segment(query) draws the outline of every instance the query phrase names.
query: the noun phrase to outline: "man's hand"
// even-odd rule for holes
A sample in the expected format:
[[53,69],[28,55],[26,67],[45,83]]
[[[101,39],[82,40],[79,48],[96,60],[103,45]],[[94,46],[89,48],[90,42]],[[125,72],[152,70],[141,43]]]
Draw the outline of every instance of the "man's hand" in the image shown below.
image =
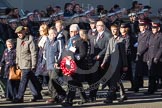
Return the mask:
[[141,55],[137,54],[136,57],[135,61],[139,61],[139,56]]
[[34,72],[36,71],[36,68],[32,68],[31,71]]
[[72,60],[72,57],[71,56],[67,56],[68,60]]
[[154,58],[153,61],[156,65],[158,62],[157,58]]
[[101,66],[102,69],[104,69],[105,64],[102,63]]
[[0,74],[1,72],[1,66],[0,68]]
[[128,67],[123,67],[123,71],[125,72],[128,71]]
[[96,57],[96,60],[99,60],[100,58],[100,56],[98,54]]
[[60,68],[56,62],[54,65],[54,68],[59,69],[60,69]]

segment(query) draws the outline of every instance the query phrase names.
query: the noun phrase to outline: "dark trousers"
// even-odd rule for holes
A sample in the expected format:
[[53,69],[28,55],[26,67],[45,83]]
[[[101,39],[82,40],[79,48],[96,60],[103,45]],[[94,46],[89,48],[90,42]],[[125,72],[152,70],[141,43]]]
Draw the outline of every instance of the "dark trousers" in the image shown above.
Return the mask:
[[9,80],[8,78],[7,83],[7,92],[6,96],[7,94],[6,98],[13,99],[15,99],[18,92],[18,91],[20,80]]
[[58,74],[59,70],[55,69],[53,70],[55,71],[49,71],[49,77],[48,88],[52,98],[55,99],[60,99],[61,97],[65,97],[66,96],[66,92],[65,91],[62,87],[60,83],[61,82],[63,81],[59,81],[59,77]]
[[133,83],[135,91],[138,91],[140,87],[143,87],[143,79],[144,75],[147,75],[148,73],[148,68],[147,63],[142,61],[142,58],[140,58],[136,63],[136,67],[134,79]]
[[[33,72],[29,69],[22,69],[22,76],[20,82],[18,93],[16,97],[16,98],[21,99],[23,99],[25,91],[27,87],[28,81],[30,80],[32,84],[33,85],[28,87],[31,89],[35,89],[36,92],[33,94],[34,99],[35,98],[42,97],[41,93],[40,84],[37,79]],[[29,84],[30,86],[30,83]],[[33,87],[35,88],[32,88]]]
[[1,95],[7,97],[6,90],[7,92],[7,86],[6,88],[7,84],[7,78],[0,78],[0,87]]
[[158,68],[159,64],[158,63],[154,63],[152,62],[150,67],[149,74],[149,79],[148,92],[151,92],[152,93],[156,91],[157,87],[157,83],[156,83],[158,76]]
[[83,101],[87,99],[85,91],[83,89],[82,83],[75,80],[72,80],[68,81],[68,92],[66,101],[70,103],[72,103],[73,99],[75,98],[76,90],[79,89],[79,91],[81,98]]

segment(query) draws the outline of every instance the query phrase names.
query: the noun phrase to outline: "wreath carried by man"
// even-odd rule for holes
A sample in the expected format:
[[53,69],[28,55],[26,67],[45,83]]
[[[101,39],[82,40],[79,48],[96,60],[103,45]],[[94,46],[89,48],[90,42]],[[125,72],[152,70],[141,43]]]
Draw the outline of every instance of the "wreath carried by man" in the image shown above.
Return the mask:
[[61,60],[60,67],[62,69],[62,73],[66,76],[70,76],[76,72],[77,68],[77,66],[74,60],[72,59],[70,58],[72,57],[67,56],[65,57]]

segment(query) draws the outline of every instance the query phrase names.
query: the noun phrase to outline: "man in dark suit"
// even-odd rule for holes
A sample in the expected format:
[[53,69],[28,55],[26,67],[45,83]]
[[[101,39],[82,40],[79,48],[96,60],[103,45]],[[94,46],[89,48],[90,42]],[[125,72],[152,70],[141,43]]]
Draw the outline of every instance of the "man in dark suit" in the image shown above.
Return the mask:
[[159,73],[161,73],[159,67],[160,69],[159,65],[160,67],[159,63],[160,65],[160,59],[162,59],[162,33],[158,31],[160,31],[160,23],[152,23],[152,35],[150,37],[148,51],[148,59],[147,63],[148,61],[149,73],[149,80],[148,91],[144,94],[153,94],[156,90],[157,86],[156,88],[157,83],[156,85],[156,79],[159,79],[157,78],[158,76],[157,77],[158,73],[160,75]]
[[150,35],[151,35],[151,30],[150,32],[147,28],[147,26],[146,22],[140,22],[139,25],[140,33],[138,35],[138,45],[137,49],[136,62],[135,78],[134,81],[134,91],[137,92],[138,92],[140,87],[143,87],[143,76],[147,74],[148,71],[146,70],[148,70],[147,63],[148,47]]
[[[110,33],[105,30],[105,26],[103,22],[101,21],[97,21],[96,26],[97,32],[98,32],[94,39],[94,50],[93,54],[91,54],[96,62],[99,62],[99,64],[101,63],[104,57],[106,50],[109,38],[111,37]],[[87,81],[90,86],[90,88],[101,78],[104,73],[100,71],[102,71],[103,70],[99,67],[98,66],[98,70],[94,70],[94,73],[90,74],[88,80],[89,81]],[[96,100],[96,96],[98,88],[99,87],[93,87],[93,89],[90,89],[90,97],[89,95],[90,102],[95,102]]]

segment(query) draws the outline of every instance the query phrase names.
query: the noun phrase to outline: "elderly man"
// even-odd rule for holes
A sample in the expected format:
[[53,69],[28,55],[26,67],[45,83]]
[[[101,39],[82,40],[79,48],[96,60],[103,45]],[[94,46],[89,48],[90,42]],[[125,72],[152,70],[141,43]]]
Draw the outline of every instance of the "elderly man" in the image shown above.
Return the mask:
[[35,98],[31,99],[32,102],[38,100],[38,99],[42,99],[42,95],[41,95],[39,87],[38,88],[39,83],[34,75],[33,71],[35,70],[36,66],[36,54],[37,54],[34,41],[33,42],[33,37],[30,35],[26,35],[26,32],[23,26],[20,26],[16,28],[15,33],[17,33],[18,37],[17,39],[16,54],[16,63],[21,70],[22,70],[22,74],[19,87],[18,93],[15,100],[12,101],[15,103],[22,103],[23,101],[24,94],[27,87],[27,86],[29,79],[32,83],[32,86],[28,86],[31,88],[29,89],[34,89],[31,87],[33,86],[35,90],[35,94],[34,92],[33,97]]
[[[76,63],[79,68],[79,64],[83,64],[84,58],[85,58],[87,54],[88,44],[84,40],[80,38],[79,31],[79,26],[76,24],[72,24],[70,27],[70,38],[66,47],[66,51],[69,53],[66,54],[66,58],[67,56],[69,60],[66,61],[68,61],[72,59],[76,62]],[[65,103],[61,104],[64,106],[72,106],[73,102],[73,100],[75,97],[76,90],[77,88],[79,89],[81,94],[82,102],[87,102],[86,96],[85,92],[80,90],[82,87],[82,83],[81,83],[84,76],[85,75],[81,75],[77,73],[79,71],[75,71],[77,72],[71,75],[71,79],[68,82],[68,91],[67,98],[65,102]]]

